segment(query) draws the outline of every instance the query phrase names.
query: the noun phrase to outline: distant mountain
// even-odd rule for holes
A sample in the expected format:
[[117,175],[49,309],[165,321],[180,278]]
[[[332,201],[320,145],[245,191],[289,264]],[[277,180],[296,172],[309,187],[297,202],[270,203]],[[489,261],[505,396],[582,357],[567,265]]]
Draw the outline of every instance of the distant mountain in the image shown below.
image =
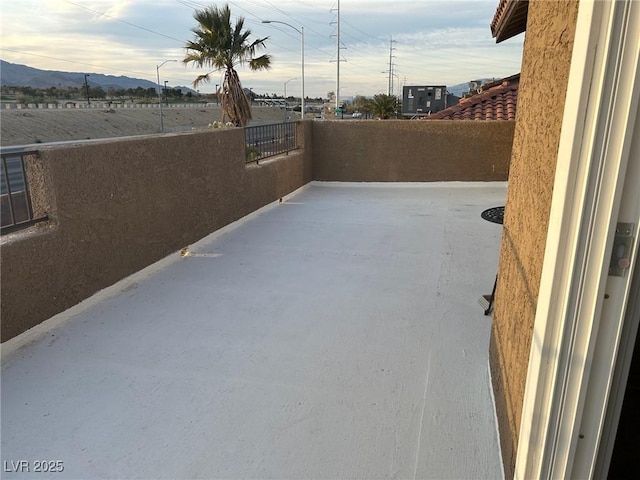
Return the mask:
[[[464,93],[468,92],[470,88],[470,82],[466,82],[446,87],[448,92],[459,97],[462,97]],[[490,78],[481,78],[477,79],[472,80],[481,84],[492,79]]]
[[197,94],[197,91],[190,88],[186,86],[177,86],[173,87],[169,86],[167,87],[175,89],[180,89],[182,93],[182,94],[186,94],[190,92],[193,94]]
[[[464,93],[470,92],[470,85],[471,81],[467,82],[461,83],[455,85],[447,86],[447,90],[449,93],[459,97],[462,97]],[[477,82],[481,85],[487,81],[493,80],[492,78],[481,78],[477,79],[474,79],[473,82]],[[423,84],[412,84],[415,85],[425,85]]]
[[[2,86],[14,86],[39,88],[60,87],[64,88],[71,87],[84,87],[84,72],[67,72],[36,69],[25,65],[14,64],[0,59],[0,82]],[[125,89],[141,87],[145,89],[158,87],[156,83],[147,80],[121,76],[106,75],[94,73],[88,73],[87,82],[91,87],[101,86],[105,91],[111,87],[118,89]],[[189,91],[197,93],[187,87],[174,87],[181,89],[185,94]]]

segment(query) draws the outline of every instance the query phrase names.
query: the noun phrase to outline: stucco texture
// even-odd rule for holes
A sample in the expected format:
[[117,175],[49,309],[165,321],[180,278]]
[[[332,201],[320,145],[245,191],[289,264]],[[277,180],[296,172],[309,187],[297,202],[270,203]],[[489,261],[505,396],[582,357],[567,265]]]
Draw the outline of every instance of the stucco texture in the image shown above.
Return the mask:
[[313,123],[314,152],[313,157],[313,179],[325,181],[377,182],[486,181],[506,181],[508,174],[514,126],[514,122],[504,121],[483,122],[434,120],[428,121],[389,120],[385,121],[322,121]]
[[297,123],[299,151],[245,166],[243,130],[233,130],[106,140],[95,143],[41,147],[37,156],[30,156],[27,160],[35,211],[49,216],[49,221],[3,238],[0,251],[2,274],[2,342],[7,340],[76,304],[98,291],[304,185],[313,179],[341,181],[486,181],[506,179],[513,135],[514,122],[409,122],[305,122]]
[[513,477],[529,356],[545,246],[563,112],[568,80],[578,6],[578,1],[534,1],[530,2],[522,66],[514,140],[504,221],[490,352],[490,361],[506,478]]
[[[265,205],[311,181],[310,152],[301,149],[271,160],[245,166],[243,130],[234,130],[111,141],[72,146],[41,148],[37,162],[38,177],[48,180],[36,192],[37,205],[47,205],[50,221],[33,227],[27,231],[5,237],[1,248],[2,288],[2,342],[79,302],[98,291]],[[302,145],[304,127],[299,126],[299,138]]]

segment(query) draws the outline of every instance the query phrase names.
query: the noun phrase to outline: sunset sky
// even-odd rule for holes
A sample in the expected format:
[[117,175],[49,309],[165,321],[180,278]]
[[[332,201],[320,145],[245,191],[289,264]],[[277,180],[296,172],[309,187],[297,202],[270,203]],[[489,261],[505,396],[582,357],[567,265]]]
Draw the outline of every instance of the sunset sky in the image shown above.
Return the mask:
[[[499,0],[446,1],[426,0],[341,0],[340,5],[341,33],[340,96],[367,95],[388,91],[390,37],[393,41],[394,94],[404,85],[456,84],[483,77],[503,77],[520,72],[523,34],[497,45],[488,28]],[[42,69],[130,76],[156,82],[156,66],[167,60],[179,60],[164,64],[160,70],[161,83],[166,80],[170,86],[189,86],[200,71],[182,64],[185,42],[192,38],[193,12],[213,3],[182,0],[9,0],[2,2],[0,55],[3,60]],[[300,95],[300,35],[287,25],[263,24],[262,20],[282,21],[305,30],[305,92],[308,97],[325,96],[336,89],[336,42],[337,0],[236,0],[228,2],[234,16],[243,16],[253,38],[269,36],[265,52],[272,55],[272,67],[270,71],[253,72],[240,68],[239,72],[243,85],[257,93],[282,93],[286,81],[288,94]],[[202,93],[213,91],[217,82],[214,74],[211,84],[198,87]]]

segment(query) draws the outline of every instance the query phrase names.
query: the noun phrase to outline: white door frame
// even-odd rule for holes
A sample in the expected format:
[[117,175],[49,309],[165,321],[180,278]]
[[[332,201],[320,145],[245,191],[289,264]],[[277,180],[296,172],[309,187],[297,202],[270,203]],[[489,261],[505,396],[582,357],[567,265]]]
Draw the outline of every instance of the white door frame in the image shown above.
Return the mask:
[[[630,280],[637,255],[637,240],[631,266],[622,282],[618,282],[615,298],[604,299],[612,285],[608,271],[616,224],[620,221],[634,222],[636,240],[640,219],[637,207],[631,219],[619,219],[620,206],[624,201],[623,192],[640,95],[639,67],[640,47],[640,0],[628,0],[611,2],[580,0],[561,135],[545,253],[530,355],[516,461],[516,479],[592,477],[598,452],[628,296]],[[604,310],[607,321],[600,322]]]
[[[594,472],[593,478],[606,478],[608,474],[616,440],[617,431],[624,400],[630,368],[634,353],[634,349],[640,325],[640,268],[637,252],[636,254],[635,265],[628,307],[620,339],[619,349],[613,378],[611,383],[610,394]],[[636,156],[640,159],[640,135],[636,133]],[[636,204],[640,204],[640,191],[637,191]],[[635,175],[637,186],[640,179],[640,172]],[[640,120],[636,120],[636,129],[640,124]],[[634,354],[640,356],[640,350]],[[640,164],[636,167],[640,169]]]

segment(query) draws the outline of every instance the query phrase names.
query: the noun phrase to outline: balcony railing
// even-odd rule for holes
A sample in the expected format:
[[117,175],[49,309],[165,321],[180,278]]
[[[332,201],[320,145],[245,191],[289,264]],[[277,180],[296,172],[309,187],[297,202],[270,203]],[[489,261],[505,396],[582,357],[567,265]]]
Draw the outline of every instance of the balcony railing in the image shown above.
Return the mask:
[[262,159],[291,151],[298,148],[296,133],[296,124],[292,122],[286,122],[284,123],[245,127],[246,163],[256,162]]
[[46,219],[46,217],[40,218],[34,218],[33,210],[25,164],[25,157],[32,155],[37,155],[37,151],[23,151],[14,153],[1,153],[0,193],[1,219],[1,233],[5,234],[31,225],[37,221]]

